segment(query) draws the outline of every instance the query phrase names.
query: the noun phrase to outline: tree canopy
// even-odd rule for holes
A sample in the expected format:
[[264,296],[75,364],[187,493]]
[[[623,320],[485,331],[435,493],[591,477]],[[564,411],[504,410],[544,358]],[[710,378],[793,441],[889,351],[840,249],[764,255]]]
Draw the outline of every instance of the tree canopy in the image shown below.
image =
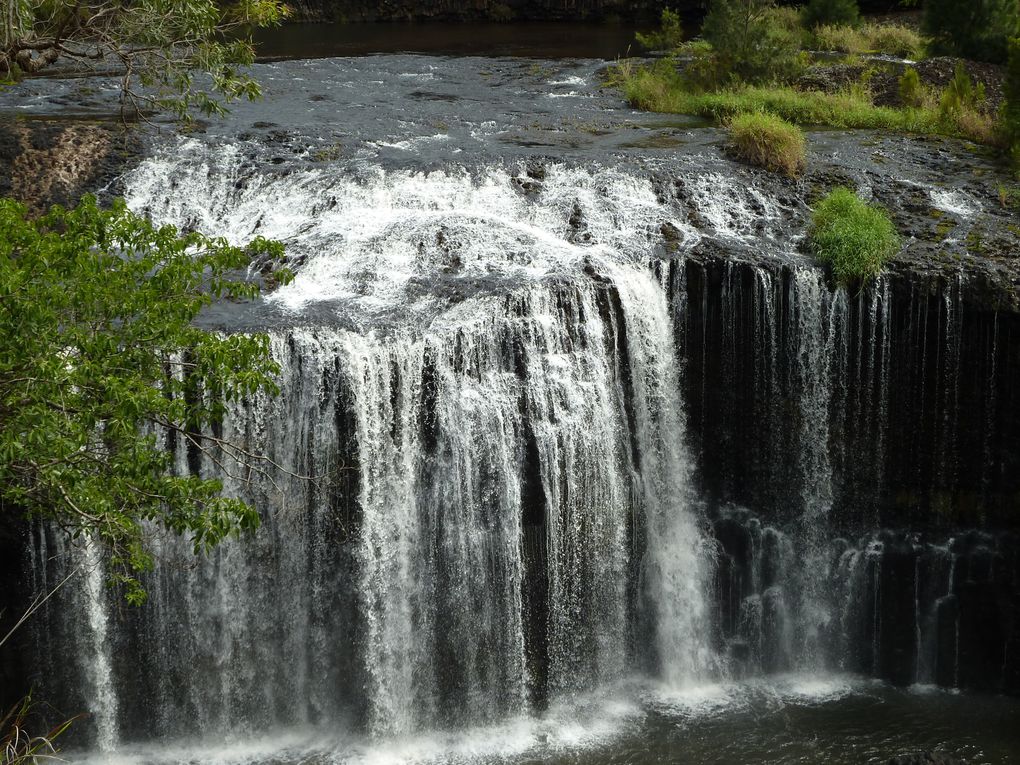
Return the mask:
[[978,60],[1005,63],[1007,56],[1007,43],[1009,38],[1017,35],[1020,16],[1017,0],[969,0],[965,3],[958,0],[927,0],[924,4],[923,32],[931,38],[931,50],[938,54],[958,55]]
[[[28,219],[24,206],[6,199],[0,203],[0,505],[57,523],[75,537],[84,535],[108,549],[113,580],[125,584],[128,601],[141,602],[145,595],[136,575],[152,566],[144,541],[146,523],[191,537],[197,552],[208,549],[230,534],[256,528],[257,512],[240,500],[221,496],[221,481],[175,473],[165,439],[174,433],[223,463],[250,467],[260,459],[210,435],[227,402],[265,390],[274,391],[277,366],[271,358],[266,335],[220,334],[197,327],[193,320],[214,299],[248,300],[258,295],[258,284],[239,276],[255,256],[281,257],[282,245],[259,238],[242,249],[197,233],[180,234],[173,226],[157,227],[117,202],[107,211],[87,196],[74,211],[56,208],[38,220]],[[286,282],[291,274],[282,268],[275,277]]]
[[215,0],[5,0],[0,26],[0,75],[10,79],[25,73],[38,72],[62,62],[81,67],[112,69],[120,74],[123,106],[170,111],[183,118],[194,111],[206,114],[222,113],[227,102],[239,98],[255,99],[261,94],[257,82],[242,69],[255,60],[250,30],[280,23],[289,12],[281,0],[236,0],[228,3]]

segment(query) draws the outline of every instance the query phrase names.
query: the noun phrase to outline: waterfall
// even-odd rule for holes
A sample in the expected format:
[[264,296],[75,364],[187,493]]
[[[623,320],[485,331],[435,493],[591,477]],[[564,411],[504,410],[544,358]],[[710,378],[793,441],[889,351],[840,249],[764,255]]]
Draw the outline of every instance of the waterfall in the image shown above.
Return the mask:
[[84,589],[82,593],[89,637],[89,650],[84,657],[90,702],[89,712],[95,717],[96,744],[99,751],[108,752],[115,750],[118,739],[118,710],[119,702],[113,677],[109,647],[110,638],[106,603],[105,570],[95,542],[88,540],[75,550],[83,570]]
[[829,576],[829,561],[827,524],[834,496],[830,443],[831,393],[833,389],[833,362],[839,348],[846,348],[838,337],[847,314],[845,290],[838,290],[830,296],[820,272],[803,268],[794,270],[796,322],[798,341],[797,379],[799,384],[799,442],[798,463],[801,480],[801,539],[804,546],[803,584],[801,608],[805,625],[805,650],[800,659],[801,664],[816,668],[822,664],[821,632],[826,629],[831,618],[826,587]]
[[[146,162],[125,181],[129,203],[157,219],[242,242],[257,234],[285,240],[298,278],[254,305],[221,306],[202,321],[229,332],[268,328],[282,394],[231,401],[216,433],[281,467],[232,476],[179,436],[164,438],[177,471],[222,479],[225,493],[251,501],[262,517],[261,530],[196,560],[188,540],[152,533],[155,570],[143,577],[150,601],[143,609],[112,608],[99,551],[87,545],[53,557],[52,534],[40,533],[31,564],[35,583],[58,582],[64,566],[86,564],[75,591],[47,606],[40,635],[57,635],[69,653],[39,644],[48,672],[46,694],[91,709],[90,742],[102,750],[151,739],[238,739],[281,730],[325,730],[342,737],[391,741],[518,720],[639,683],[669,691],[750,673],[843,670],[887,677],[890,656],[909,655],[910,680],[967,685],[977,641],[962,615],[964,573],[1002,571],[1010,540],[976,538],[944,547],[890,527],[966,495],[966,475],[979,473],[980,492],[1008,508],[1011,391],[1006,385],[1016,329],[1005,316],[988,323],[963,311],[960,284],[925,292],[891,274],[851,295],[781,241],[790,235],[784,204],[738,178],[681,168],[674,183],[612,166],[486,164],[430,170],[321,162],[268,173],[250,146],[215,146],[191,137]],[[973,395],[987,434],[958,428]],[[987,358],[969,368],[975,334],[983,331]]]
[[[385,337],[320,327],[273,332],[271,348],[282,369],[282,396],[233,402],[221,425],[223,437],[267,454],[288,472],[278,476],[225,476],[225,491],[256,502],[264,526],[253,540],[226,541],[205,563],[189,564],[187,541],[156,537],[157,568],[146,580],[152,602],[126,617],[135,625],[117,636],[133,669],[118,673],[82,654],[82,671],[96,672],[97,742],[112,746],[117,725],[132,734],[180,735],[196,714],[209,734],[346,718],[379,737],[491,721],[529,711],[537,684],[555,698],[611,686],[633,671],[647,645],[657,678],[674,687],[708,676],[714,664],[705,602],[710,565],[686,451],[673,327],[663,287],[648,268],[606,265],[603,276],[560,286],[532,287],[493,302],[421,337],[400,332]],[[536,527],[546,536],[544,572],[528,571],[526,529]],[[177,467],[217,476],[214,463],[174,442]],[[116,703],[141,692],[161,701],[149,719]],[[640,607],[649,631],[634,622],[628,580],[632,569],[643,584]],[[530,600],[528,574],[549,582],[547,603]],[[106,621],[90,606],[90,623],[96,643],[109,643]],[[543,631],[544,657],[529,646],[528,631]],[[344,699],[344,689],[363,686],[362,705]],[[336,515],[353,503],[353,515],[340,525]],[[341,594],[345,576],[353,576],[351,597]]]
[[707,581],[702,536],[697,525],[691,481],[691,468],[684,442],[684,418],[674,391],[679,390],[678,364],[673,345],[673,330],[669,323],[665,294],[643,274],[640,278],[616,278],[628,330],[636,428],[641,482],[641,498],[647,529],[645,580],[649,600],[656,605],[656,646],[663,679],[668,685],[681,686],[706,675],[710,662],[703,595]]

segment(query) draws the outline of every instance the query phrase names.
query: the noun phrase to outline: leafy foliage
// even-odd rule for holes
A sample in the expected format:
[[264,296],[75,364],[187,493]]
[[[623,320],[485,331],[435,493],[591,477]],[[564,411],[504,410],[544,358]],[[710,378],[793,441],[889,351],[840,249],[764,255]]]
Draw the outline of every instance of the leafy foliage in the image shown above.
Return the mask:
[[771,114],[759,112],[739,115],[730,122],[730,137],[731,149],[737,157],[747,162],[794,178],[804,169],[806,153],[804,132],[799,128]]
[[[258,513],[241,501],[221,496],[221,482],[173,474],[171,455],[159,441],[174,432],[227,466],[258,467],[258,457],[205,433],[220,419],[228,402],[263,391],[274,392],[276,368],[265,335],[221,335],[196,327],[192,320],[215,299],[249,300],[259,292],[256,283],[232,275],[248,266],[253,256],[280,257],[282,246],[259,238],[243,249],[196,233],[180,234],[171,226],[158,227],[128,211],[122,201],[104,211],[88,196],[73,211],[56,208],[39,220],[28,220],[24,206],[7,199],[0,202],[0,507],[52,520],[74,536],[85,535],[108,549],[114,580],[125,585],[128,601],[139,603],[146,597],[135,575],[151,567],[143,526],[151,524],[191,538],[196,552],[207,550],[230,534],[257,528]],[[285,268],[278,275],[283,282],[291,278]]]
[[0,765],[29,765],[49,759],[56,759],[54,741],[67,730],[74,720],[66,721],[56,726],[43,735],[33,735],[26,727],[33,705],[30,695],[11,708],[0,720]]
[[899,246],[899,237],[888,214],[880,208],[866,204],[848,188],[838,187],[825,197],[814,210],[808,244],[817,258],[831,266],[833,274],[840,283],[847,284],[878,274],[885,262],[895,254]]
[[208,115],[224,113],[226,103],[239,98],[255,99],[261,94],[258,84],[242,70],[254,61],[254,49],[248,32],[251,28],[276,25],[289,13],[282,0],[131,0],[6,0],[7,9],[0,21],[0,75],[8,78],[39,71],[63,61],[86,67],[116,66],[122,69],[122,106],[167,110],[183,118],[195,111]]
[[1002,108],[1001,119],[1002,130],[1009,149],[1014,168],[1020,170],[1020,38],[1011,38],[1009,42],[1008,61],[1004,92],[1004,103]]
[[1016,0],[926,0],[924,5],[923,30],[932,40],[932,50],[939,54],[958,55],[981,61],[1004,62],[1007,57],[1007,40],[1017,34],[1020,14]]
[[776,15],[774,0],[712,0],[702,28],[702,34],[712,45],[722,70],[732,77],[748,83],[757,83],[787,80],[799,73],[803,67],[798,36]]
[[898,79],[898,91],[900,99],[905,106],[913,108],[918,108],[922,106],[924,102],[924,89],[918,71],[912,67],[908,67]]
[[860,15],[857,0],[810,0],[803,10],[803,24],[809,29],[813,29],[821,25],[839,25],[856,26],[860,20]]
[[953,78],[944,91],[940,100],[940,110],[944,117],[949,118],[968,109],[977,109],[985,100],[984,85],[980,84],[975,87],[962,62],[957,62]]
[[649,50],[672,50],[680,46],[683,42],[683,31],[679,14],[668,7],[662,11],[659,29],[650,32],[646,34],[639,33],[635,35],[637,43]]

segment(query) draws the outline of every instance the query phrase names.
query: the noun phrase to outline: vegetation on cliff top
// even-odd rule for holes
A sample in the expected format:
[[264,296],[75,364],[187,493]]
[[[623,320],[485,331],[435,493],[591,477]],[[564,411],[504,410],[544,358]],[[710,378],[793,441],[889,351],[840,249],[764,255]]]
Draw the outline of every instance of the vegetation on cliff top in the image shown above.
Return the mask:
[[[797,125],[882,129],[965,138],[990,146],[1005,147],[1011,130],[988,103],[981,85],[975,86],[961,68],[945,90],[924,87],[909,70],[898,91],[906,96],[899,107],[876,103],[868,79],[877,69],[864,68],[861,78],[836,88],[818,89],[810,79],[799,78],[807,64],[808,53],[801,46],[842,50],[850,53],[887,52],[896,55],[920,55],[923,42],[915,31],[894,25],[832,26],[825,22],[853,22],[852,2],[812,2],[800,17],[776,6],[772,0],[712,0],[703,31],[704,41],[687,42],[674,50],[673,55],[644,65],[622,61],[610,77],[635,107],[654,111],[691,114],[726,122],[744,112],[767,112]],[[801,20],[816,25],[813,29],[797,26]]]
[[899,239],[892,221],[884,210],[864,202],[850,189],[838,187],[821,200],[814,209],[808,240],[811,251],[819,260],[829,265],[838,282],[845,285],[878,274],[885,262],[895,254],[899,246]]
[[800,128],[768,113],[761,112],[740,114],[729,124],[730,140],[730,149],[737,158],[750,163],[794,178],[804,169],[806,152],[804,134]]

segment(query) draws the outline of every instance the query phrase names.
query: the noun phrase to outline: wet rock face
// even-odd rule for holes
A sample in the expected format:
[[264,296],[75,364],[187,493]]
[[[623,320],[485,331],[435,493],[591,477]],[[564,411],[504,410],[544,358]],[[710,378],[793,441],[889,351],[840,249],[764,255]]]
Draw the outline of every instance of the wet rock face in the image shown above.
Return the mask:
[[[712,526],[718,548],[715,590],[719,617],[720,648],[738,674],[773,673],[820,666],[879,678],[901,686],[916,684],[1020,694],[1020,665],[1015,658],[1020,642],[1020,541],[1015,532],[992,534],[972,530],[947,538],[928,538],[913,532],[881,530],[850,541],[838,538],[822,543],[824,566],[811,569],[812,546],[798,532],[787,533],[742,509],[726,508]],[[803,663],[815,645],[814,663]]]
[[40,214],[54,204],[73,206],[84,193],[94,193],[112,179],[123,165],[138,152],[139,140],[136,135],[109,124],[59,120],[33,120],[0,122],[0,196],[12,197],[27,205],[33,214]]
[[889,765],[962,765],[962,761],[955,757],[942,753],[929,751],[914,754],[902,755],[897,756],[889,760]]
[[[684,350],[684,397],[700,462],[702,487],[715,502],[731,502],[765,511],[769,520],[794,521],[802,508],[804,484],[799,465],[811,463],[811,454],[823,454],[831,479],[828,519],[842,534],[875,525],[945,532],[976,527],[1014,529],[1020,508],[1020,466],[1015,446],[1020,435],[1019,408],[1013,380],[1020,369],[1020,316],[984,308],[958,279],[912,273],[894,273],[822,311],[826,332],[819,338],[805,334],[813,300],[801,273],[775,263],[754,265],[706,252],[701,263],[689,259],[676,281],[675,301],[699,310],[684,312],[678,341]],[[816,443],[809,437],[821,423],[828,423],[828,437]],[[813,393],[825,392],[817,408],[807,407]],[[808,373],[817,367],[825,371],[817,379]]]
[[[24,585],[23,571],[20,562],[25,543],[25,524],[5,507],[5,516],[0,522],[0,581],[4,582],[4,587],[0,588],[0,637],[9,633],[28,606],[19,595]],[[24,668],[22,658],[29,643],[29,630],[12,633],[4,650],[0,651],[0,707],[6,711],[20,699],[24,689]]]

